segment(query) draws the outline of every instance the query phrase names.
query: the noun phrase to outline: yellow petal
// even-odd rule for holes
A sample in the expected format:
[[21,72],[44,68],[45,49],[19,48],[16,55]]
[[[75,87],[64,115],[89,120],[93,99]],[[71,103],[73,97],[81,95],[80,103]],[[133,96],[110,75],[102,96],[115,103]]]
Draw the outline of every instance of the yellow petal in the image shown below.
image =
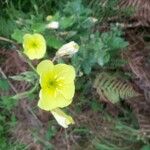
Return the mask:
[[38,102],[38,107],[39,107],[44,110],[49,111],[56,108],[60,107],[61,108],[68,106],[72,101],[72,99],[65,99],[63,95],[58,92],[57,93],[55,89],[41,89],[40,94],[40,100]]
[[73,66],[64,64],[57,64],[59,65],[55,65],[54,69],[54,73],[56,74],[58,79],[65,81],[67,83],[74,81],[75,77],[75,70]]
[[68,125],[73,124],[75,123],[72,117],[64,113],[61,109],[57,108],[52,110],[51,111],[51,112],[55,118],[59,125],[60,125],[65,128],[68,128]]
[[23,38],[23,44],[24,52],[29,58],[29,59],[33,60],[31,59],[38,59],[43,58],[46,52],[46,42],[44,38],[41,34],[25,34]]
[[59,86],[57,91],[61,94],[62,94],[65,99],[72,99],[74,95],[75,89],[75,87],[74,82],[70,82],[69,84],[62,83],[62,85],[60,81],[61,86]]
[[46,88],[50,88],[51,86],[50,87],[50,82],[55,82],[55,75],[52,68],[52,71],[51,69],[47,69],[47,71],[43,72],[40,77],[40,82],[41,88],[46,89]]
[[38,64],[37,68],[37,72],[39,75],[43,75],[41,74],[44,73],[53,69],[54,65],[53,65],[52,61],[48,60],[43,60],[45,61],[42,61]]

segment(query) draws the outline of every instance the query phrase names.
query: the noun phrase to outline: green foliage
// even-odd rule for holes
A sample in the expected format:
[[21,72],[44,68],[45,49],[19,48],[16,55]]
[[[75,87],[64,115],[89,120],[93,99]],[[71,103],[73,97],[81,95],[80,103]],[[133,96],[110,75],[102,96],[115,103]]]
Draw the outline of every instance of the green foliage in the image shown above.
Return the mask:
[[0,107],[0,108],[10,111],[17,105],[18,101],[15,101],[17,100],[10,97],[6,96],[2,97],[1,96]]
[[[128,46],[128,42],[125,40],[122,29],[113,24],[107,31],[103,32],[96,31],[96,25],[100,26],[100,23],[107,22],[109,18],[117,15],[119,17],[123,15],[129,15],[129,11],[121,10],[116,7],[118,1],[116,0],[101,1],[97,0],[87,1],[79,0],[63,0],[59,1],[51,0],[41,0],[37,1],[33,0],[28,0],[24,1],[18,0],[10,0],[5,3],[6,8],[2,7],[2,16],[0,19],[0,34],[3,36],[10,37],[21,45],[23,41],[23,35],[27,33],[40,33],[45,37],[48,48],[47,57],[52,55],[64,44],[71,41],[76,41],[80,47],[79,52],[74,55],[69,61],[75,66],[77,73],[81,73],[90,74],[93,68],[103,69],[110,68],[116,69],[127,63],[126,60],[123,60],[120,55],[124,49]],[[137,132],[131,120],[128,120],[130,113],[125,118],[124,116],[113,118],[106,116],[105,108],[103,104],[98,102],[97,99],[93,98],[91,93],[91,76],[83,76],[77,79],[76,87],[77,95],[77,100],[74,104],[77,115],[85,110],[88,112],[90,110],[96,114],[96,118],[100,119],[103,118],[101,123],[109,120],[109,126],[106,124],[98,124],[99,133],[84,126],[97,125],[92,117],[89,124],[80,125],[80,120],[78,125],[79,126],[73,129],[70,134],[76,134],[72,137],[82,138],[81,143],[89,141],[94,145],[94,149],[103,150],[114,150],[127,149],[121,147],[122,142],[127,145],[138,141],[136,138]],[[0,107],[1,111],[0,118],[0,149],[22,149],[25,147],[17,143],[19,142],[14,143],[6,138],[9,136],[9,129],[13,128],[16,124],[16,119],[11,111],[17,104],[17,99],[24,98],[35,99],[34,93],[38,86],[38,84],[30,90],[12,97],[0,97]],[[104,73],[100,73],[95,80],[94,86],[97,90],[99,95],[102,95],[113,103],[115,103],[121,100],[139,95],[130,84],[119,79],[116,75],[112,75]],[[33,135],[37,141],[45,146],[45,149],[52,149],[53,146],[48,141],[53,140],[58,131],[55,127],[50,124],[50,125],[45,136],[46,141],[37,136],[39,135]],[[33,72],[27,71],[17,75],[9,77],[16,81],[25,81],[30,83],[33,85],[37,79],[37,75]],[[9,87],[7,80],[0,79],[0,90],[7,91]],[[55,30],[49,29],[47,25],[53,21],[59,21],[59,28]],[[52,19],[48,21],[46,19],[46,15],[53,15]],[[68,61],[68,59],[60,58],[57,62],[63,62]],[[149,149],[149,145],[141,149],[144,150]],[[89,119],[87,114],[83,120]],[[125,119],[126,123],[122,122],[122,119]],[[76,119],[82,120],[80,116]],[[133,128],[129,126],[131,122]],[[108,133],[103,132],[107,129]]]
[[120,99],[125,99],[138,96],[141,95],[133,89],[132,85],[116,77],[116,75],[111,75],[107,73],[103,72],[104,73],[100,73],[96,78],[93,86],[97,89],[98,94],[105,97],[111,102],[114,103],[116,103],[120,101]]
[[52,48],[56,49],[60,48],[63,44],[63,42],[60,38],[55,36],[56,35],[47,35],[45,36],[47,41],[47,45]]
[[47,132],[45,136],[46,140],[49,141],[50,140],[56,135],[57,131],[56,127],[55,126],[51,126],[49,125]]
[[132,15],[134,11],[133,8],[128,7],[126,8],[122,8],[118,7],[118,5],[120,1],[121,0],[87,0],[88,5],[93,11],[92,10],[92,15],[100,19],[98,20],[102,23],[109,20],[111,17],[113,20],[113,17],[117,17],[118,21],[120,18],[120,20],[124,17],[128,17]]
[[67,14],[71,15],[75,15],[79,17],[79,16],[83,15],[87,15],[91,13],[91,10],[87,8],[84,7],[81,0],[76,0],[74,1],[68,2],[65,7],[64,12]]
[[150,149],[150,145],[146,145],[142,147],[141,150],[149,150]]
[[0,149],[4,150],[19,149],[17,150],[25,148],[25,145],[20,144],[17,140],[16,142],[10,139],[8,139],[10,130],[14,128],[15,128],[15,127],[17,123],[16,119],[12,111],[12,110],[14,107],[16,103],[16,101],[15,101],[9,97],[1,97],[0,100],[0,107],[1,111],[0,116]]
[[[25,33],[43,33],[43,34],[50,49],[58,49],[65,43],[72,41],[76,41],[80,45],[80,49],[78,53],[71,58],[71,62],[75,67],[77,71],[81,71],[86,74],[89,74],[94,66],[98,64],[101,67],[106,66],[111,66],[111,62],[115,65],[114,61],[112,62],[113,58],[116,59],[116,57],[120,58],[120,53],[123,48],[127,47],[128,43],[122,38],[123,34],[121,29],[113,25],[109,31],[101,33],[97,32],[93,32],[93,28],[95,27],[96,23],[96,18],[92,18],[92,10],[84,6],[81,0],[77,0],[73,1],[67,1],[67,3],[63,5],[63,8],[55,13],[52,18],[47,22],[42,15],[27,15],[20,19],[18,18],[17,24],[18,28],[14,30],[14,32],[11,37],[19,43],[22,43],[22,38]],[[56,30],[52,30],[48,28],[48,24],[54,21],[59,22],[59,28]]]
[[11,79],[18,81],[24,81],[32,83],[35,83],[35,80],[39,79],[38,78],[37,74],[35,72],[31,71],[27,71],[25,72],[18,74],[20,75],[10,76]]
[[90,104],[91,107],[93,111],[97,112],[103,109],[103,106],[96,100],[92,100]]
[[[121,30],[116,27],[112,26],[111,31],[105,32],[100,35],[98,33],[92,34],[88,37],[87,35],[81,37],[82,42],[79,53],[72,58],[72,62],[76,68],[78,68],[84,71],[84,73],[88,74],[90,73],[92,68],[95,64],[100,64],[98,65],[102,67],[107,66],[105,67],[113,66],[117,66],[117,64],[124,65],[123,61],[120,57],[121,50],[127,46],[128,44],[122,37],[121,38],[122,34]],[[118,61],[116,61],[116,58],[118,58]],[[122,62],[121,64],[119,63]]]
[[6,79],[0,78],[0,91],[8,91],[9,89],[9,85]]
[[23,37],[25,33],[26,32],[21,31],[23,30],[15,29],[12,35],[11,34],[11,38],[15,40],[19,43],[22,43],[23,41]]
[[2,36],[9,37],[15,28],[15,23],[8,19],[1,16],[0,19],[0,35]]
[[107,63],[107,67],[109,67],[114,69],[122,67],[128,63],[125,59],[118,58],[114,59],[116,58],[110,58],[110,60],[108,64]]
[[33,33],[44,32],[46,24],[44,23],[43,19],[44,18],[40,15],[39,14],[37,18],[35,15],[27,15],[21,18],[16,18],[16,26],[17,26],[14,30],[13,34],[11,35],[12,39],[16,40],[18,43],[22,43],[23,41],[23,35],[27,33]]

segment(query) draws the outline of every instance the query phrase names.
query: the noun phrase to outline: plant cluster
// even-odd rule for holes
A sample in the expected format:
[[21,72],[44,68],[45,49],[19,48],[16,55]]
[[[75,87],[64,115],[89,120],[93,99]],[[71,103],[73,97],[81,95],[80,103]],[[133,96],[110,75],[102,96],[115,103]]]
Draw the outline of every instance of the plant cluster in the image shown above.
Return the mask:
[[[89,109],[95,112],[102,112],[101,115],[103,115],[105,109],[103,104],[99,104],[96,99],[87,96],[94,87],[99,95],[110,102],[119,104],[119,101],[141,95],[135,91],[132,85],[118,79],[117,75],[108,74],[109,70],[113,72],[120,69],[123,66],[128,63],[122,56],[129,44],[124,37],[124,33],[121,27],[116,24],[112,24],[104,31],[98,29],[98,27],[110,17],[114,16],[118,13],[118,9],[112,9],[118,2],[115,0],[113,1],[109,0],[105,3],[102,1],[100,2],[96,0],[89,3],[89,1],[74,0],[62,1],[57,2],[53,0],[44,1],[40,0],[38,3],[32,0],[30,1],[11,1],[7,2],[2,5],[4,15],[1,16],[0,29],[1,39],[5,42],[9,42],[13,45],[12,49],[16,51],[19,55],[29,66],[29,70],[6,78],[1,70],[0,71],[3,78],[0,78],[0,91],[7,91],[12,88],[9,79],[15,81],[27,82],[30,86],[31,89],[15,95],[6,97],[2,95],[0,99],[0,109],[3,110],[0,116],[0,131],[2,131],[0,137],[0,143],[3,149],[11,149],[6,147],[6,138],[5,138],[9,128],[17,123],[14,116],[10,117],[12,109],[16,106],[19,99],[30,98],[32,94],[36,95],[34,98],[38,97],[39,101],[36,101],[38,108],[51,113],[61,127],[66,128],[70,125],[75,124],[73,132],[78,132],[79,134],[90,135],[90,131],[83,127],[83,130],[76,126],[76,123],[72,117],[66,113],[70,104],[73,103],[74,95],[77,100],[78,101],[71,105],[75,105],[77,113],[81,113],[83,105],[89,107]],[[135,135],[131,136],[131,141],[137,142],[134,138],[138,135],[137,130],[132,129],[132,125],[129,124],[131,118],[126,116],[132,112],[129,111],[125,117],[123,116],[117,119],[114,119],[114,126],[109,127],[110,131],[115,138],[110,140],[113,144],[109,143],[106,139],[109,138],[101,133],[102,137],[98,136],[92,141],[97,149],[105,150],[111,148],[113,150],[118,147],[114,145],[116,138],[120,137],[130,143],[128,139],[125,139],[122,135],[127,135],[123,130],[128,130],[128,135],[133,134]],[[109,122],[112,118],[104,115],[103,119]],[[130,127],[129,127],[123,123],[122,118],[125,118]],[[55,131],[50,131],[52,138]],[[8,126],[4,128],[5,122],[8,122]],[[127,15],[123,10],[120,14]],[[135,124],[133,124],[133,128],[137,128]],[[29,5],[33,7],[26,7]],[[48,6],[55,6],[49,8]],[[126,114],[125,110],[122,111]]]

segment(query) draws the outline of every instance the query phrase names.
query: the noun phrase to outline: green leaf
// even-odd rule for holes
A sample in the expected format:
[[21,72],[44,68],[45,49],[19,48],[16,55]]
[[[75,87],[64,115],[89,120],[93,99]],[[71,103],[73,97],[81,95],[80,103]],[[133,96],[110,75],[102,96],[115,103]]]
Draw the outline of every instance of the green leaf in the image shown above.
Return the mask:
[[85,74],[89,74],[91,72],[92,66],[89,62],[88,64],[88,61],[85,61],[82,66],[83,68],[83,72],[84,70]]
[[15,29],[12,35],[11,34],[12,39],[16,40],[18,43],[22,43],[23,41],[23,37],[25,33],[26,32],[21,31],[23,30]]
[[50,48],[51,47],[55,49],[59,49],[63,44],[62,40],[61,40],[55,36],[51,35],[50,35],[46,37],[47,44]]
[[0,78],[0,89],[1,89],[5,91],[9,90],[9,85],[6,79],[4,79]]
[[75,0],[71,2],[68,2],[65,7],[64,12],[71,15],[77,15],[75,16],[83,15],[83,14],[87,15],[91,13],[91,10],[89,8],[85,8],[84,5],[83,5],[81,0]]
[[17,100],[10,98],[12,97],[4,96],[6,97],[1,97],[0,103],[0,107],[1,107],[9,111],[16,106],[18,101],[15,101]]
[[72,26],[74,24],[74,20],[75,21],[73,16],[69,17],[62,17],[60,21],[59,20],[60,26],[60,28],[65,29]]
[[12,76],[9,77],[12,79],[18,81],[24,81],[34,83],[35,79],[37,79],[37,74],[31,71],[27,71],[25,72],[24,72],[18,75]]
[[118,49],[121,49],[126,47],[127,45],[128,47],[128,42],[124,41],[125,40],[119,37],[116,37],[112,38],[112,39],[110,43],[110,48],[112,49],[116,49],[114,50]]
[[102,105],[96,100],[92,100],[91,103],[92,110],[96,112],[100,110],[102,110]]
[[50,140],[56,135],[57,131],[56,127],[54,126],[49,125],[49,126],[45,135],[45,138],[48,140]]
[[43,23],[34,23],[36,24],[32,24],[32,30],[36,33],[40,33],[44,31],[45,31],[46,27],[47,26]]
[[150,150],[150,145],[146,145],[144,146],[143,146],[141,150]]
[[97,61],[100,66],[104,66],[105,64],[109,62],[110,58],[110,54],[104,51],[105,52],[102,52],[99,56],[98,60]]

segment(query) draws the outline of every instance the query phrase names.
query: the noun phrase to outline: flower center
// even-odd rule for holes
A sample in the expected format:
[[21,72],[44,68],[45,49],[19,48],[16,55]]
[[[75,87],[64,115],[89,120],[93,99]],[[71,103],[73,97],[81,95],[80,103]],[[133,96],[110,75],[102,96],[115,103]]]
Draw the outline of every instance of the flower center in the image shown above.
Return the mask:
[[52,88],[56,88],[57,86],[57,82],[55,80],[51,80],[49,83],[49,87]]
[[33,42],[32,42],[31,46],[33,47],[31,48],[37,48],[38,47],[37,43]]

